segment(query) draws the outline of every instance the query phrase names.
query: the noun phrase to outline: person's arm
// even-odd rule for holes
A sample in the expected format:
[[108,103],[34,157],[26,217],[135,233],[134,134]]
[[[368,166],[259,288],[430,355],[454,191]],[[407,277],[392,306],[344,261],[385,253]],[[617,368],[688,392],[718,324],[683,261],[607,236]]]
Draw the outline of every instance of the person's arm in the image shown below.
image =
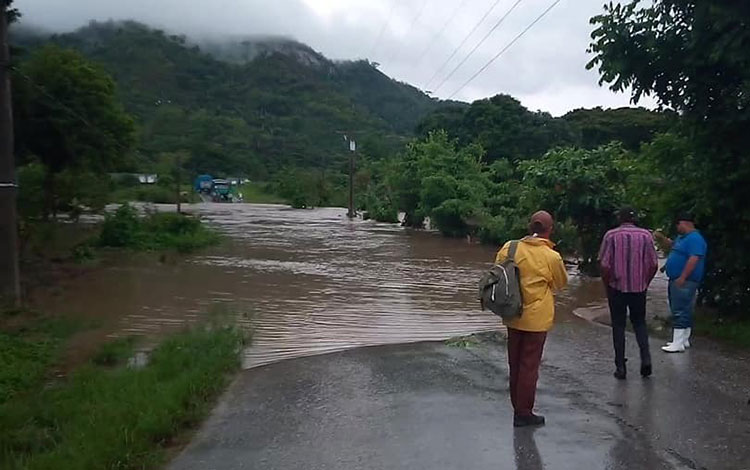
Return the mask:
[[700,260],[700,257],[694,255],[689,258],[685,266],[681,275],[675,282],[678,287],[682,287],[690,276],[694,270]]
[[552,286],[553,290],[559,290],[563,288],[567,285],[568,278],[567,277],[567,272],[563,261],[559,254],[556,253],[557,255],[551,267],[552,277]]
[[658,270],[658,257],[655,249],[653,244],[650,239],[645,241],[647,243],[645,256],[646,256],[645,262],[647,279],[649,284],[655,276]]
[[611,268],[610,264],[611,256],[612,245],[610,236],[605,235],[605,236],[600,247],[599,256],[599,260],[601,279],[605,286],[608,286],[611,278]]
[[685,240],[685,248],[689,257],[687,262],[679,278],[675,282],[678,287],[682,287],[689,278],[695,269],[702,257],[704,257],[706,253],[706,247],[701,238],[694,235]]
[[660,230],[654,230],[653,235],[654,239],[659,243],[661,248],[667,253],[672,249],[673,244],[673,240],[669,238]]

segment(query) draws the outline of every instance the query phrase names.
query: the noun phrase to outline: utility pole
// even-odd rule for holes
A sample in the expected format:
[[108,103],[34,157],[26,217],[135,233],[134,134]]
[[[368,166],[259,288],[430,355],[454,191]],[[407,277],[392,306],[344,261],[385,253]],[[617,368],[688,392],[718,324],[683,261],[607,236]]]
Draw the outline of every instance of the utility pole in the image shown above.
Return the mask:
[[354,206],[354,179],[355,161],[356,147],[356,143],[353,139],[349,141],[349,148],[350,152],[349,165],[349,196],[348,211],[347,216],[351,219],[356,217],[356,214]]
[[181,193],[180,189],[181,177],[181,153],[178,151],[176,154],[176,173],[175,177],[176,183],[176,194],[177,214],[181,213]]
[[340,130],[335,132],[343,135],[343,139],[348,143],[350,153],[349,162],[349,196],[347,216],[351,219],[356,217],[356,212],[354,206],[354,176],[355,168],[356,146],[356,141],[350,137],[352,133],[361,131],[352,131]]
[[0,0],[0,307],[10,306],[15,307],[20,306],[20,277],[18,261],[18,243],[16,202],[17,188],[13,150],[13,125],[11,99],[10,70],[10,57],[8,44],[7,1]]

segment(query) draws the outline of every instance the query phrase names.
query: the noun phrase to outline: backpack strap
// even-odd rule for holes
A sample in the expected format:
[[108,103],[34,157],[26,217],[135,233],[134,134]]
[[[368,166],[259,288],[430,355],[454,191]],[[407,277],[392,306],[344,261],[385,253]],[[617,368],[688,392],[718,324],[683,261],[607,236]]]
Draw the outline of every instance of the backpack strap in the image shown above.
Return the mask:
[[519,242],[519,240],[513,240],[510,245],[508,255],[508,259],[513,262],[515,262],[515,257],[517,249]]

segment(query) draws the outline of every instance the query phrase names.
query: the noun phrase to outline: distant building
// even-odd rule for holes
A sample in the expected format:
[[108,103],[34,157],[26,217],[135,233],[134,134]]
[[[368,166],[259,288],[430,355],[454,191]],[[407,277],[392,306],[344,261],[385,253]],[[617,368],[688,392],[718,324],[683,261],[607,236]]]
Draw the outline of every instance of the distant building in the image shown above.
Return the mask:
[[143,184],[156,184],[158,181],[158,175],[156,174],[138,174],[137,177],[140,183]]
[[158,181],[158,174],[132,173],[110,173],[109,175],[115,182],[137,181],[141,184],[156,184]]

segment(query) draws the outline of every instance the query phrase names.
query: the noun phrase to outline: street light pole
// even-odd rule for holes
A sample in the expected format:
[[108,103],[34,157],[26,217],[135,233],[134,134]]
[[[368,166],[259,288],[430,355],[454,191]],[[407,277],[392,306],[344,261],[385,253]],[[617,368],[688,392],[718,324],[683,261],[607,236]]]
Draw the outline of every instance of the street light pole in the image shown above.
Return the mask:
[[20,277],[18,259],[17,211],[16,205],[17,189],[15,166],[13,151],[13,125],[11,99],[10,68],[10,57],[7,39],[8,33],[6,0],[0,0],[0,307],[10,306],[15,307],[20,306]]

